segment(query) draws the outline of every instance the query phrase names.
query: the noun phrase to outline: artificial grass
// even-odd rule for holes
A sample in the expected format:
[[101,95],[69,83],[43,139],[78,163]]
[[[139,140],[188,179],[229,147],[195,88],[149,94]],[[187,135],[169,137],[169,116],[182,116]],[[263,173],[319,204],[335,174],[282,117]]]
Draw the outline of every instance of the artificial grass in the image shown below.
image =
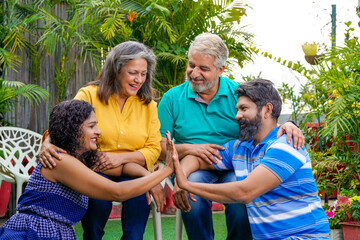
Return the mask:
[[[122,235],[121,222],[120,218],[115,220],[111,219],[107,223],[105,227],[105,234],[102,240],[119,240]],[[213,213],[213,221],[215,232],[215,240],[221,240],[226,239],[227,233],[226,225],[225,220],[225,215],[222,211],[222,213]],[[163,240],[173,240],[175,233],[175,223],[176,219],[174,215],[174,217],[162,217],[161,221],[162,223],[162,234]],[[144,240],[154,240],[153,218],[149,218],[145,231],[144,236]],[[82,239],[82,233],[83,231],[80,223],[75,226],[75,231],[78,239]],[[187,240],[188,239],[184,228],[183,240]]]

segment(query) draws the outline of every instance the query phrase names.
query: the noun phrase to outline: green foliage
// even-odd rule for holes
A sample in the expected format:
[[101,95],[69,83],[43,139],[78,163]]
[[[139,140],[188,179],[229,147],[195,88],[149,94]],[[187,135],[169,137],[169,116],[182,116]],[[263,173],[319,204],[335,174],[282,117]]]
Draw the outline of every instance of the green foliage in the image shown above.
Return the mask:
[[12,0],[13,1],[2,1],[0,5],[0,65],[1,69],[0,70],[6,73],[6,69],[9,67],[15,70],[20,66],[22,57],[26,54],[24,53],[32,54],[35,52],[35,48],[34,43],[30,41],[26,35],[30,35],[34,29],[34,22],[38,20],[36,15],[32,14],[31,9],[26,8],[19,5],[18,1]]
[[[345,42],[344,46],[325,51],[322,56],[312,70],[307,71],[308,82],[303,86],[298,96],[291,96],[291,87],[284,85],[282,89],[282,94],[285,98],[293,100],[296,114],[305,113],[300,122],[301,127],[310,131],[303,131],[309,142],[319,135],[320,142],[322,146],[322,150],[311,145],[312,151],[310,151],[313,162],[314,174],[316,178],[319,190],[326,190],[328,194],[333,190],[340,191],[343,187],[350,188],[355,188],[360,182],[360,114],[360,45],[357,38],[349,38]],[[305,124],[309,122],[316,122],[321,120],[321,127],[314,131],[316,129],[305,128]],[[347,23],[348,30],[347,33],[350,36],[353,30],[350,26],[351,23]],[[320,154],[315,151],[322,151]]]
[[340,223],[343,222],[347,222],[351,220],[350,205],[351,204],[346,203],[338,205],[337,201],[333,204],[335,205],[331,205],[325,204],[323,207],[325,211],[329,221],[330,228],[333,229],[340,229],[341,227]]
[[360,156],[356,156],[350,151],[339,151],[334,145],[324,153],[323,152],[309,151],[312,160],[313,166],[313,171],[317,184],[319,190],[324,190],[326,194],[330,195],[331,191],[335,190],[339,193],[343,187],[354,189],[360,184]]
[[[110,17],[106,18],[104,24],[100,25],[98,19],[94,19],[92,15],[84,15],[84,9],[79,9],[76,4],[62,6],[62,5],[56,6],[59,7],[67,8],[67,15],[65,19],[63,16],[58,16],[53,12],[54,5],[46,5],[37,9],[41,20],[44,24],[43,31],[37,43],[46,54],[58,56],[57,63],[55,69],[55,81],[57,88],[57,101],[61,101],[67,98],[66,91],[69,83],[72,79],[76,70],[76,64],[78,60],[89,59],[92,66],[99,71],[101,64],[101,47],[105,46],[101,43],[102,37],[100,31],[96,32],[92,28],[101,27],[112,28],[109,24]],[[105,38],[109,37],[110,32],[105,32]],[[118,21],[111,24],[117,25]],[[116,14],[110,18],[116,18]],[[120,14],[117,18],[122,18]]]
[[350,211],[352,214],[352,216],[354,220],[359,222],[360,224],[360,196],[355,196],[350,199]]
[[229,57],[238,64],[242,66],[244,62],[251,60],[252,52],[247,46],[250,42],[252,36],[248,33],[244,32],[242,28],[236,28],[234,23],[239,23],[245,12],[246,7],[239,1],[192,1],[188,0],[182,1],[173,0],[147,1],[141,0],[136,3],[145,7],[147,14],[134,10],[138,16],[128,23],[133,31],[132,39],[145,43],[153,49],[158,58],[158,64],[154,87],[158,92],[159,97],[170,88],[184,82],[185,78],[185,71],[187,63],[187,51],[192,40],[199,34],[205,32],[210,32],[218,34],[224,41],[229,49]]
[[262,56],[270,59],[286,67],[303,75],[304,76],[309,78],[310,74],[308,70],[298,61],[295,63],[291,61],[281,59],[281,57],[276,57],[271,54],[272,53],[265,52],[261,52],[260,49],[257,48],[253,46],[250,47],[250,48],[252,52],[262,55]]
[[350,189],[342,188],[340,191],[339,195],[342,196],[349,197],[353,197],[357,195],[360,195],[360,190],[351,188]]
[[[0,115],[4,115],[7,112],[11,111],[14,106],[15,102],[21,97],[22,97],[31,104],[39,104],[47,99],[49,95],[47,91],[37,85],[31,84],[25,84],[21,82],[13,81],[7,81],[0,78]],[[0,125],[4,123],[0,118]]]
[[78,61],[89,62],[96,71],[100,70],[102,61],[112,47],[126,40],[135,40],[144,43],[153,49],[158,58],[158,67],[155,82],[155,87],[158,91],[159,96],[172,87],[184,82],[187,59],[186,52],[192,40],[199,34],[203,32],[214,32],[223,38],[229,49],[231,61],[243,66],[244,62],[251,61],[252,51],[248,46],[252,36],[244,31],[241,27],[235,27],[245,13],[246,6],[237,0],[209,0],[201,1],[153,0],[149,1],[141,0],[136,1],[126,0],[106,0],[76,1],[72,0],[62,1],[38,0],[27,2],[19,2],[15,0],[5,0],[5,11],[1,19],[0,40],[4,44],[0,46],[0,62],[5,68],[10,67],[16,70],[24,59],[25,52],[33,63],[30,67],[35,79],[39,79],[40,73],[40,67],[44,61],[44,56],[54,56],[55,68],[54,80],[56,85],[56,94],[57,102],[67,98],[67,87],[73,80]]

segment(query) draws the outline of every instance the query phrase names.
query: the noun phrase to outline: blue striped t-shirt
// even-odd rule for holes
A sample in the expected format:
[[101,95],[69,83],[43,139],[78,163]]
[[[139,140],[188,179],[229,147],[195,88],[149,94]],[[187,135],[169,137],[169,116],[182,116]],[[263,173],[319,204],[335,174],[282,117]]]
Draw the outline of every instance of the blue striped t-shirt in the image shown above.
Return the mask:
[[218,170],[234,170],[238,181],[244,180],[257,166],[261,165],[271,171],[281,181],[280,185],[255,199],[247,205],[247,209],[252,232],[254,239],[328,239],[330,230],[327,217],[321,205],[321,201],[317,193],[317,187],[312,172],[311,161],[305,148],[298,150],[292,147],[293,143],[288,144],[285,135],[276,140],[276,135],[278,126],[269,133],[263,141],[256,146],[253,143],[253,139],[246,141],[233,140],[223,145],[225,150],[219,151],[223,159],[214,165]]

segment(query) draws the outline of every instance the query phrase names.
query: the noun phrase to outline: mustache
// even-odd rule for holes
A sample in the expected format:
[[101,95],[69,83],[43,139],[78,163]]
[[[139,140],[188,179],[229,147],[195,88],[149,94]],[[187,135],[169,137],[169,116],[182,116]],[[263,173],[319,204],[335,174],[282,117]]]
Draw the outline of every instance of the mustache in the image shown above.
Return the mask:
[[241,120],[237,120],[237,122],[239,125],[240,128],[240,125],[245,124],[247,126],[251,123],[249,121],[240,119]]
[[198,80],[205,81],[206,79],[202,77],[198,77],[194,78],[190,76],[188,76],[188,80],[193,80],[200,81]]

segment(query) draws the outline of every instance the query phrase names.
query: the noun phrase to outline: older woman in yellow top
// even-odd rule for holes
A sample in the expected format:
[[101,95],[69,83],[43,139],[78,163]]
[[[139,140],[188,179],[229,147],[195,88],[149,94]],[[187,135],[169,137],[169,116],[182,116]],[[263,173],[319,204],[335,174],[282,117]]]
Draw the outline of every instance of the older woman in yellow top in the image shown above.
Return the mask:
[[[156,162],[160,154],[161,149],[160,145],[161,137],[159,129],[161,124],[158,119],[156,103],[152,99],[152,80],[156,65],[156,58],[152,50],[140,43],[132,41],[128,41],[115,46],[109,53],[99,77],[79,90],[75,99],[88,101],[96,110],[96,116],[98,120],[98,126],[102,133],[99,149],[102,153],[101,162],[93,169],[99,172],[116,167],[129,162],[134,162],[148,169]],[[122,215],[122,221],[123,235],[121,239],[142,240],[150,210],[145,194],[123,202]],[[111,211],[112,203],[108,201],[89,199],[89,209],[81,221],[84,230],[83,239],[101,239],[104,234],[104,228]],[[44,142],[40,158],[41,163],[51,168],[56,166],[56,160],[61,160],[56,152],[65,152],[50,143],[51,139],[47,138]],[[157,204],[158,209],[162,209],[164,202],[164,196],[161,186],[157,185],[151,192]],[[115,181],[123,181],[128,179],[117,179],[110,177]]]

